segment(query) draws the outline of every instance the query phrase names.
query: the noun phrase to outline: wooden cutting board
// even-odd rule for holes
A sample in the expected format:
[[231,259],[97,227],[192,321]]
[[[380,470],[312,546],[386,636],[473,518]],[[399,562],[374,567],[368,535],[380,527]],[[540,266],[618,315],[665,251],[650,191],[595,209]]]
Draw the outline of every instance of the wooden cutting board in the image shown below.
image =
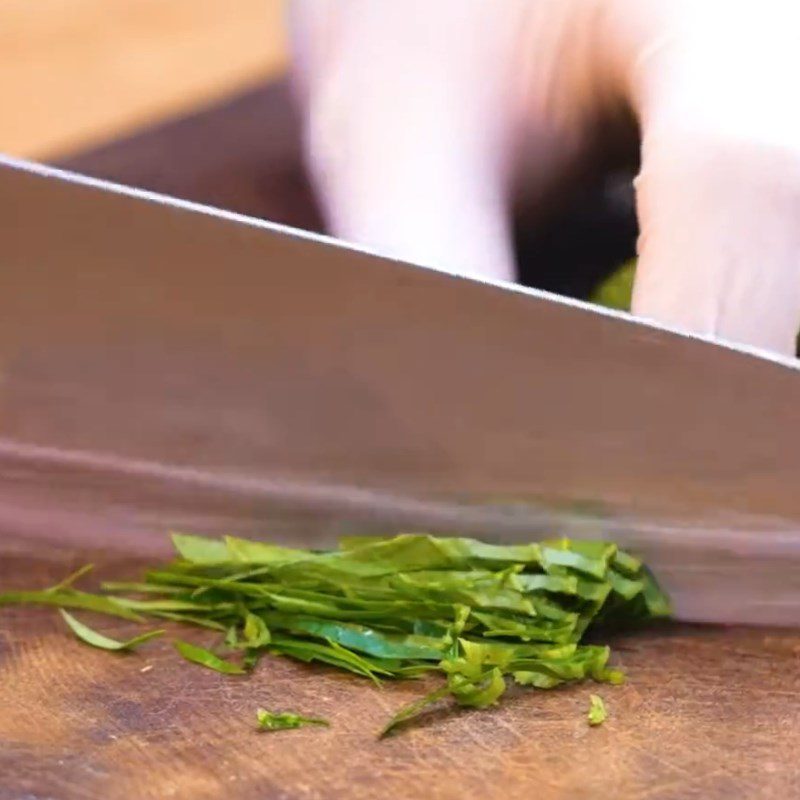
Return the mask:
[[[224,676],[182,661],[165,639],[127,656],[95,650],[75,640],[53,609],[3,608],[0,612],[0,792],[1,800],[113,800],[315,798],[322,800],[388,798],[520,798],[645,798],[655,800],[798,797],[800,769],[800,636],[776,631],[671,626],[614,640],[615,660],[630,676],[625,687],[580,685],[552,691],[512,690],[498,707],[482,711],[444,709],[433,712],[395,736],[379,742],[375,735],[392,713],[434,685],[412,681],[376,687],[364,679],[274,657],[265,658],[251,677]],[[0,587],[47,586],[88,560],[96,563],[101,576],[135,577],[144,565],[133,540],[112,553],[96,547],[76,549],[64,541],[49,546],[7,536],[0,545]],[[326,717],[332,726],[262,734],[254,730],[257,706]],[[589,728],[585,719],[591,690],[603,695],[611,716],[601,728]],[[131,631],[130,624],[98,619],[96,627],[120,637]],[[212,638],[191,631],[181,635],[210,645]]]
[[[407,682],[378,687],[358,678],[277,658],[265,659],[252,677],[225,677],[181,661],[166,640],[156,641],[135,655],[116,655],[94,650],[74,640],[52,609],[0,608],[0,800],[161,800],[165,798],[248,800],[267,798],[459,798],[570,798],[676,800],[730,798],[792,798],[800,795],[800,632],[671,626],[614,640],[615,659],[630,676],[624,687],[598,687],[611,712],[607,724],[593,730],[585,723],[591,685],[581,685],[548,692],[511,690],[500,706],[484,711],[438,709],[393,738],[378,742],[375,733],[396,709],[426,691],[427,683]],[[297,134],[282,86],[270,86],[194,116],[70,160],[68,165],[84,172],[305,227],[321,226],[298,159]],[[633,232],[628,208],[606,203],[589,194],[554,220],[520,237],[520,258],[545,285],[556,264],[573,266],[567,292],[582,294],[592,276],[628,254]],[[77,532],[74,540],[48,542],[8,533],[0,539],[0,589],[50,585],[77,566],[92,560],[103,577],[137,575],[144,563],[141,543],[115,537],[114,550]],[[254,731],[257,706],[327,717],[332,727],[265,734]],[[127,632],[126,624],[106,621],[103,629],[113,635]],[[560,237],[565,229],[584,231],[582,236]]]

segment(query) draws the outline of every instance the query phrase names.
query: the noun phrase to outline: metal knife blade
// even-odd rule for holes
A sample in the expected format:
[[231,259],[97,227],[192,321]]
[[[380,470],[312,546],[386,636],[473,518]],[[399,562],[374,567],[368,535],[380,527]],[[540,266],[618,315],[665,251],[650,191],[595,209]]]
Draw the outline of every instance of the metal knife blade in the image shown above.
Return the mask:
[[800,433],[797,428],[800,375],[797,363],[686,335],[601,309],[523,288],[482,282],[398,262],[315,235],[6,158],[0,168],[0,530],[47,538],[82,537],[107,547],[157,548],[168,528],[280,538],[298,532],[318,543],[344,532],[421,528],[494,537],[607,536],[646,556],[674,598],[678,615],[691,620],[800,624]]

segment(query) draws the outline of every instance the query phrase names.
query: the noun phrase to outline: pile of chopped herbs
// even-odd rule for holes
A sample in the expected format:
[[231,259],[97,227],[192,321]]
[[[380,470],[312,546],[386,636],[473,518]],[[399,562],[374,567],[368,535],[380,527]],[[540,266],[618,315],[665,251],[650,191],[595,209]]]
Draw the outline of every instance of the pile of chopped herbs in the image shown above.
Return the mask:
[[[305,550],[231,537],[216,540],[177,533],[172,537],[178,558],[170,564],[148,572],[141,583],[108,582],[98,594],[79,591],[73,584],[87,569],[46,590],[0,594],[0,605],[18,603],[46,604],[60,608],[73,633],[88,644],[110,650],[130,649],[163,632],[156,630],[122,643],[96,632],[62,609],[87,610],[138,621],[146,617],[166,619],[216,631],[220,641],[213,651],[181,640],[173,643],[183,658],[226,674],[241,674],[253,669],[265,653],[325,663],[381,683],[384,679],[414,678],[433,672],[445,678],[442,687],[400,711],[385,727],[382,734],[447,695],[461,705],[482,708],[497,702],[510,682],[542,689],[584,679],[619,684],[622,674],[608,667],[609,647],[582,643],[588,630],[599,623],[616,624],[668,616],[670,604],[643,563],[609,542],[556,540],[517,545],[494,545],[470,539],[411,534],[388,537],[350,537],[332,551]],[[263,714],[258,717],[263,728],[304,724],[302,717]]]

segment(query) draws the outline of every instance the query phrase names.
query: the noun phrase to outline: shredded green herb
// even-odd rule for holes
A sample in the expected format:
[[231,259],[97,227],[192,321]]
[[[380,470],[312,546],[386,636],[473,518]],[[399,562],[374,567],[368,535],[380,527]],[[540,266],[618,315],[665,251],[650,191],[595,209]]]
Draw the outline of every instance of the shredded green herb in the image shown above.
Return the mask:
[[153,630],[134,637],[125,641],[119,641],[98,632],[81,622],[61,608],[60,613],[67,624],[80,640],[96,648],[112,651],[132,650],[145,642],[165,634],[164,630]]
[[630,311],[636,267],[636,260],[631,260],[622,265],[613,273],[605,278],[594,290],[590,297],[591,301],[606,307],[623,311]]
[[607,710],[603,700],[599,695],[591,694],[590,697],[590,708],[587,716],[589,726],[599,726],[607,719]]
[[223,659],[206,649],[183,641],[178,640],[173,643],[176,649],[186,660],[224,674],[244,674],[246,671],[242,666]]
[[93,570],[94,566],[93,564],[86,564],[76,570],[46,591],[53,592],[59,592],[59,591],[71,588],[75,582]]
[[[368,678],[374,682],[439,674],[445,679],[443,686],[398,712],[380,733],[385,735],[435,701],[451,696],[458,704],[482,709],[499,701],[509,682],[544,689],[585,679],[616,684],[623,681],[622,673],[608,667],[609,647],[584,643],[585,633],[605,622],[613,626],[668,616],[670,604],[645,565],[610,542],[553,540],[517,545],[498,545],[465,538],[444,538],[421,534],[404,534],[392,537],[346,537],[335,550],[321,551],[298,549],[231,537],[213,539],[174,533],[177,560],[149,571],[141,581],[108,583],[95,595],[71,588],[81,571],[48,590],[0,594],[0,604],[37,604],[84,609],[140,621],[145,617],[167,619],[216,632],[220,645],[240,655],[241,663],[231,662],[202,647],[177,640],[175,647],[185,659],[222,673],[240,674],[254,668],[263,654],[277,654],[308,662],[320,662]],[[107,639],[65,616],[76,635],[95,646]],[[143,640],[139,638],[115,645],[132,647]]]
[[55,589],[50,589],[30,591],[14,591],[0,594],[0,607],[7,605],[45,605],[60,608],[72,608],[86,610],[117,617],[136,622],[144,622],[143,617],[132,610],[119,604],[112,598],[70,589],[60,590]]
[[393,716],[378,734],[379,738],[383,738],[396,728],[400,724],[418,715],[422,710],[444,698],[450,693],[450,689],[449,685],[445,685],[404,707]]
[[260,707],[257,711],[257,719],[259,730],[270,731],[290,729],[294,729],[307,726],[329,726],[329,722],[326,719],[307,717],[288,712],[270,712]]

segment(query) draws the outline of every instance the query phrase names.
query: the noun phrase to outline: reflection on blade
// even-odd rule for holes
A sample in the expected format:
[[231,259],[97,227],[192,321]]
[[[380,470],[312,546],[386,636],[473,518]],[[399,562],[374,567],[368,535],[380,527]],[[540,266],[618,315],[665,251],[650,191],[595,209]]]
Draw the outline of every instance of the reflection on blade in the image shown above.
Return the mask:
[[167,528],[279,538],[301,531],[309,543],[345,532],[422,528],[507,537],[606,535],[640,551],[658,571],[683,617],[712,620],[800,623],[800,492],[800,433],[796,424],[800,377],[795,364],[711,343],[532,291],[477,282],[396,262],[275,226],[17,164],[0,168],[0,191],[9,201],[0,238],[0,471],[0,526],[10,534],[91,540],[113,549],[160,547]]

